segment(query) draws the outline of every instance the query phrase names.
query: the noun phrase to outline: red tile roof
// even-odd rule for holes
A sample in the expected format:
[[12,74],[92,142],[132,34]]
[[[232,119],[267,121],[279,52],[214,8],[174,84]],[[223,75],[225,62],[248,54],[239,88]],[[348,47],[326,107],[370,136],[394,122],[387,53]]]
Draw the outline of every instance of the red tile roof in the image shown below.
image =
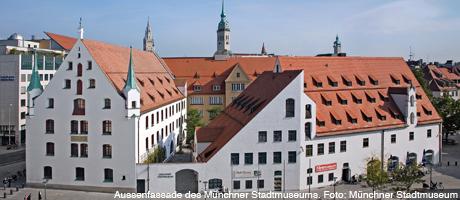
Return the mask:
[[460,87],[460,82],[459,84],[455,84],[454,80],[460,80],[460,75],[455,74],[455,68],[449,69],[442,67],[438,67],[434,65],[429,65],[424,69],[425,77],[428,81],[429,86],[432,91],[450,91],[455,90]]
[[[154,53],[133,49],[133,56],[134,68],[138,87],[140,88],[141,96],[141,112],[147,112],[153,109],[178,100],[184,98],[182,94],[177,88],[172,77],[168,71],[167,67]],[[129,59],[129,48],[92,40],[84,39],[83,43],[96,62],[101,68],[112,82],[116,89],[121,93],[126,82]]]
[[45,33],[49,38],[53,40],[65,50],[70,51],[74,44],[76,43],[77,39],[75,38],[62,35],[48,32],[45,32]]
[[[164,58],[164,60],[172,71],[176,78],[182,79],[186,79],[188,83],[188,88],[189,94],[224,94],[225,90],[224,88],[225,80],[236,65],[240,66],[244,72],[248,75],[251,80],[255,80],[256,77],[264,71],[272,71],[276,58],[274,57],[231,57],[227,60],[215,60],[211,57],[198,57],[196,58]],[[198,92],[193,91],[193,86],[196,82],[202,85],[202,90]],[[212,85],[221,85],[221,91],[212,91]]]
[[[401,118],[402,114],[392,98],[388,98],[390,92],[395,92],[400,88],[405,91],[411,82],[416,88],[417,92],[421,98],[417,100],[418,107],[424,106],[432,111],[431,115],[422,112],[418,119],[420,123],[439,122],[441,119],[408,66],[402,58],[355,57],[290,57],[282,56],[278,58],[283,69],[303,69],[305,72],[304,82],[306,83],[305,93],[316,102],[317,108],[317,118],[321,121],[325,122],[324,126],[317,126],[317,135],[320,136],[339,134],[383,128],[405,126],[405,121]],[[324,80],[332,76],[337,76],[338,85],[334,86],[328,83],[323,83],[321,87],[315,86],[313,79]],[[341,120],[341,125],[334,124],[330,117],[330,114]],[[357,122],[353,123],[349,120],[345,111],[349,111],[349,115],[357,118]],[[343,105],[338,98],[330,98],[338,96],[347,100],[347,104]],[[369,123],[365,120],[361,113],[372,118]],[[332,101],[332,105],[326,105],[323,101],[326,99]],[[351,81],[352,86],[347,86],[343,80]],[[358,103],[354,101],[357,98],[361,99],[362,103]],[[358,81],[364,81],[364,85],[359,85]],[[393,80],[400,80],[399,85]],[[379,119],[384,114],[385,118]],[[377,82],[371,83],[371,79]],[[353,110],[356,114],[352,114]]]
[[[197,160],[201,162],[205,162],[211,158],[216,153],[235,135],[265,107],[278,94],[301,73],[301,70],[293,70],[289,71],[285,71],[282,73],[276,74],[272,72],[264,72],[246,89],[228,106],[224,110],[224,111],[213,120],[205,127],[197,130],[197,134],[198,142],[212,142],[205,150],[198,155]],[[220,130],[217,134],[216,130]],[[205,133],[209,131],[212,133]]]

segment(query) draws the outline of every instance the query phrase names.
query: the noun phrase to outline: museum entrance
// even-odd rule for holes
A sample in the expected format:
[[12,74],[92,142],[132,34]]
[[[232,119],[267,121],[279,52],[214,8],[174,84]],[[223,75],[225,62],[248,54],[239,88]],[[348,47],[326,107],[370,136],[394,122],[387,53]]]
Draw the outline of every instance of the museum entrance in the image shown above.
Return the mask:
[[176,192],[181,193],[186,193],[190,192],[193,193],[197,193],[198,191],[198,172],[195,171],[190,169],[184,169],[175,173],[175,188]]

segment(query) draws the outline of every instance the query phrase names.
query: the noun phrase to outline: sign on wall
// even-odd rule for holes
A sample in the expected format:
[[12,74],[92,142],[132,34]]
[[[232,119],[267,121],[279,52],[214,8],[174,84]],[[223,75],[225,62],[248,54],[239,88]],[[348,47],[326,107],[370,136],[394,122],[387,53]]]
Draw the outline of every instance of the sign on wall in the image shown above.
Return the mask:
[[0,77],[0,81],[14,81],[15,80],[15,76],[7,75],[1,75]]
[[160,178],[173,178],[173,175],[170,173],[159,173],[157,177]]
[[233,171],[233,177],[236,178],[253,178],[257,177],[257,175],[262,174],[258,171]]
[[321,172],[333,170],[337,169],[337,163],[331,163],[327,164],[317,165],[315,167],[315,172]]

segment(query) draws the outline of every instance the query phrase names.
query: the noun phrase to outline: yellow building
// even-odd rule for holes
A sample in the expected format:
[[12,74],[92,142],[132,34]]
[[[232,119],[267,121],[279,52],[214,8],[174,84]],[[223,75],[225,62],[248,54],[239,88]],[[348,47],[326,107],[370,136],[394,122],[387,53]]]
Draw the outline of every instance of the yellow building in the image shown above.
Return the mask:
[[276,57],[268,55],[269,56],[231,56],[224,60],[217,60],[212,57],[185,57],[163,58],[175,76],[179,80],[187,85],[188,101],[188,109],[195,109],[199,111],[202,117],[204,123],[209,122],[217,111],[222,110],[236,97],[260,74],[264,71],[272,71],[275,65]]

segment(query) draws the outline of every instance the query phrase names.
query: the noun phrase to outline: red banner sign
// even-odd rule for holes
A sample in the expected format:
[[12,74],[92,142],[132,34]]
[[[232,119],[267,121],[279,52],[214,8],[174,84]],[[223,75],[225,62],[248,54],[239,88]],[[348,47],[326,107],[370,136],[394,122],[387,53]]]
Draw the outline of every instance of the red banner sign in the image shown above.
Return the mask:
[[317,165],[315,167],[315,172],[321,172],[333,170],[337,169],[337,163],[329,163],[331,164],[327,164]]

